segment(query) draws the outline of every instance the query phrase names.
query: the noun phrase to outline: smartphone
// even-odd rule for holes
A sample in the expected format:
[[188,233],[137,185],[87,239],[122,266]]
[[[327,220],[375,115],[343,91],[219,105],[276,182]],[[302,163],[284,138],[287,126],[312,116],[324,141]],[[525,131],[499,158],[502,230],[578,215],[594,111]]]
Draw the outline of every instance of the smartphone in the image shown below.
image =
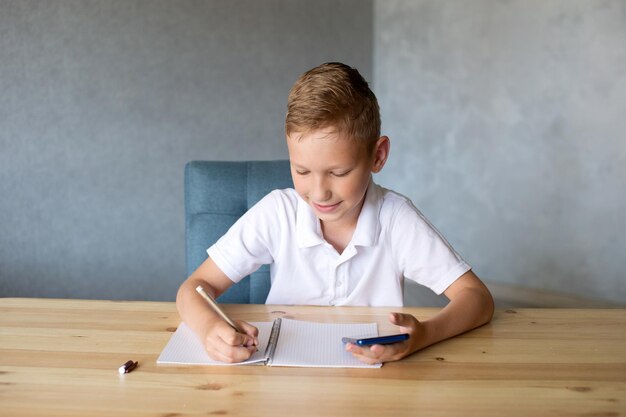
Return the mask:
[[378,344],[390,344],[410,339],[409,338],[409,334],[403,333],[405,334],[400,334],[374,337],[370,338],[357,338],[343,337],[342,340],[343,343],[351,343],[355,344],[359,346],[368,346]]

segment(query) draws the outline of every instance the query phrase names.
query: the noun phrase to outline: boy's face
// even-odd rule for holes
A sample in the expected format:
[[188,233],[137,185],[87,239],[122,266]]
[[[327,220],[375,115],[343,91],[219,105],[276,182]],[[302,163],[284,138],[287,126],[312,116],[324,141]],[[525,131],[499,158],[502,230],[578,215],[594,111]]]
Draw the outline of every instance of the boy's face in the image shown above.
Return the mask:
[[[295,189],[298,193],[312,208],[324,226],[352,227],[356,225],[372,172],[379,172],[386,158],[388,149],[388,140],[385,136],[377,142],[374,152],[370,155],[364,145],[360,145],[331,128],[324,128],[304,134],[296,132],[287,137],[287,141],[292,175]],[[381,159],[380,145],[383,141],[384,154]]]

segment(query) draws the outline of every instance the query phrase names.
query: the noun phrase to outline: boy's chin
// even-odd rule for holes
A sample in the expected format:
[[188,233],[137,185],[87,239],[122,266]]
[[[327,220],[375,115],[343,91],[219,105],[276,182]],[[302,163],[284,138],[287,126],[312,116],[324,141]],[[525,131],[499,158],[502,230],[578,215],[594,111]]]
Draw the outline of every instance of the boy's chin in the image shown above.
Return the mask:
[[315,215],[320,221],[325,222],[332,222],[337,220],[341,217],[339,213],[335,212],[328,213],[326,212],[321,212],[315,208],[316,207],[311,206],[313,211]]
[[345,213],[342,211],[338,211],[331,213],[321,213],[317,211],[314,210],[315,213],[317,218],[323,223],[330,224],[337,224],[345,220]]

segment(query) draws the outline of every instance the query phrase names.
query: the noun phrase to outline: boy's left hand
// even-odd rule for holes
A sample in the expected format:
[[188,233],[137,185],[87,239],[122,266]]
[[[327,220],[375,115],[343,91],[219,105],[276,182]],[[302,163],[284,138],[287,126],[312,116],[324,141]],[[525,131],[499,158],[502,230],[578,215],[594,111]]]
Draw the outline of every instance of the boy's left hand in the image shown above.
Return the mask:
[[424,327],[413,315],[398,313],[389,313],[389,322],[400,327],[400,333],[408,333],[410,336],[408,340],[391,344],[383,345],[373,345],[369,347],[361,347],[351,343],[346,344],[346,350],[359,360],[369,364],[375,364],[399,360],[413,353],[418,350],[419,340],[424,337]]

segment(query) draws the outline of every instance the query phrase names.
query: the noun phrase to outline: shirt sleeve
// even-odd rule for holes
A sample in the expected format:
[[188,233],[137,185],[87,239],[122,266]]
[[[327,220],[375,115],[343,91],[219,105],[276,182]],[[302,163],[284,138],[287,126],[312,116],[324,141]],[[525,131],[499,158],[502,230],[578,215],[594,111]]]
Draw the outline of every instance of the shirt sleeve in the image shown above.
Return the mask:
[[225,274],[234,282],[238,282],[244,277],[255,271],[263,264],[271,264],[273,260],[271,247],[272,237],[271,231],[276,232],[278,225],[272,213],[276,213],[276,198],[271,192],[252,207],[241,217],[233,225],[216,243],[207,249],[208,254],[219,268]]
[[437,294],[441,294],[457,279],[471,268],[452,247],[440,233],[409,200],[401,205],[392,222],[391,237],[393,251],[402,273],[405,277],[429,288]]

